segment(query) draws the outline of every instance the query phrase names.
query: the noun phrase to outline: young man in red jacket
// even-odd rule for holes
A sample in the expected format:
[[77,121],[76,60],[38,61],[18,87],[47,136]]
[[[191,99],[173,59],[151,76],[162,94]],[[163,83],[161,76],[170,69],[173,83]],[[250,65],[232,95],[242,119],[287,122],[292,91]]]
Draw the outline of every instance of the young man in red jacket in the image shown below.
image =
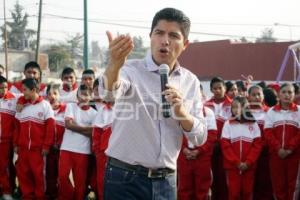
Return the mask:
[[12,156],[13,150],[12,141],[14,129],[16,108],[16,103],[17,99],[12,93],[8,91],[8,83],[7,79],[0,75],[0,150],[1,154],[0,159],[0,190],[2,191],[4,200],[12,200],[11,193],[12,195],[12,189],[10,185],[10,174],[9,167],[12,162]]
[[217,127],[217,142],[214,148],[212,158],[213,181],[212,188],[212,200],[226,200],[228,195],[227,194],[227,188],[223,186],[226,185],[226,179],[225,172],[223,166],[223,160],[222,155],[219,144],[223,126],[224,122],[231,116],[231,104],[232,100],[227,96],[225,95],[226,89],[225,83],[223,79],[219,77],[213,77],[210,83],[210,87],[212,94],[213,92],[213,97],[204,104],[213,110],[215,115]]
[[16,166],[18,179],[22,193],[22,199],[32,199],[41,200],[45,199],[45,177],[44,173],[45,165],[45,160],[51,145],[53,145],[54,137],[54,115],[50,104],[41,97],[38,93],[38,82],[32,78],[28,78],[22,81],[24,98],[28,104],[23,107],[22,111],[16,114],[17,123],[16,130],[14,137],[14,145],[15,151],[18,155],[17,165]]
[[204,106],[203,112],[207,125],[208,134],[206,142],[202,145],[198,147],[193,146],[186,138],[183,138],[183,142],[182,149],[178,158],[178,198],[181,200],[205,200],[209,199],[209,190],[212,184],[211,158],[212,156],[214,146],[217,140],[217,131],[216,122],[214,114],[212,110]]

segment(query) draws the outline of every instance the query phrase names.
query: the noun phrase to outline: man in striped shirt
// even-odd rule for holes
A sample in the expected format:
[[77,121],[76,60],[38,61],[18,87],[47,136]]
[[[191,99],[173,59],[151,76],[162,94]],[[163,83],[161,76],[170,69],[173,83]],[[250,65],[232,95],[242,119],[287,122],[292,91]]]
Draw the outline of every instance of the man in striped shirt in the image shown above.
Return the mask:
[[[110,60],[103,77],[100,77],[99,92],[101,97],[106,101],[115,101],[114,112],[114,120],[112,126],[112,133],[106,153],[109,157],[104,182],[104,199],[108,200],[145,199],[176,199],[176,178],[175,174],[177,157],[180,151],[183,135],[196,146],[204,144],[207,134],[205,122],[203,117],[199,83],[197,77],[178,63],[177,59],[189,44],[188,37],[190,26],[190,20],[182,11],[172,8],[166,8],[157,12],[153,20],[150,34],[151,44],[151,52],[143,59],[125,62],[127,57],[133,48],[133,42],[131,37],[127,35],[121,35],[113,38],[111,33],[107,32],[109,43]],[[169,77],[169,83],[166,90],[161,92],[159,68],[160,64],[167,64],[170,70]],[[162,116],[161,103],[161,95],[165,95],[166,101],[171,104],[172,115],[169,119]]]

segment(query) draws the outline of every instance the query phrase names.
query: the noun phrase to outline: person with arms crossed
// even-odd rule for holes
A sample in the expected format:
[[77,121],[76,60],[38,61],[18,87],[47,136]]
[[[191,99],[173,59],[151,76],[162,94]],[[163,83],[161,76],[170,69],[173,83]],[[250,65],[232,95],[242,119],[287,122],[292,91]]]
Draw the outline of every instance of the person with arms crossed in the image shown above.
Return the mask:
[[[128,35],[120,35],[115,38],[108,32],[110,60],[103,77],[99,77],[99,89],[100,97],[105,101],[114,101],[115,118],[112,125],[112,132],[106,152],[108,160],[104,182],[104,200],[159,199],[176,199],[176,163],[184,135],[196,146],[202,145],[206,140],[207,135],[206,124],[203,116],[200,89],[197,77],[178,63],[178,57],[188,46],[188,36],[190,28],[190,20],[182,11],[172,8],[165,8],[156,13],[153,20],[150,34],[151,46],[151,53],[148,53],[144,59],[129,61],[125,63],[127,57],[133,48],[132,38]],[[169,68],[167,89],[162,92],[161,87],[159,69],[161,64],[167,64]],[[161,104],[161,94],[166,100],[171,106],[172,114],[169,118],[162,117]]]

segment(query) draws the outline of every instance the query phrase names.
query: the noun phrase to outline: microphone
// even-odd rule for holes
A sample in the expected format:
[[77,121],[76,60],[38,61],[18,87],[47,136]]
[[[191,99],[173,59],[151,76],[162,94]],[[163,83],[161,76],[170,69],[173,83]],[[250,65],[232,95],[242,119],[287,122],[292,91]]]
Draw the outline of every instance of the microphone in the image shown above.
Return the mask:
[[[166,85],[168,82],[169,70],[169,66],[166,64],[161,64],[159,67],[160,78],[161,82],[161,90],[162,92],[166,90],[167,89]],[[166,101],[165,96],[166,95],[162,95],[162,108],[163,116],[164,118],[168,118],[171,117],[171,107],[169,103],[169,102]]]

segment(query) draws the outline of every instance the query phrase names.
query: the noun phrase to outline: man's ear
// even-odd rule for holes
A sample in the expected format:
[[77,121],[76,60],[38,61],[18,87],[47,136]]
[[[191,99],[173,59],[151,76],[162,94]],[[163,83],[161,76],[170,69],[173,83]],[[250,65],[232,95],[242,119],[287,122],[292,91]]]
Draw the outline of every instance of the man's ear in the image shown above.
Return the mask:
[[189,40],[187,38],[184,42],[184,46],[183,50],[184,50],[188,47],[189,43]]

